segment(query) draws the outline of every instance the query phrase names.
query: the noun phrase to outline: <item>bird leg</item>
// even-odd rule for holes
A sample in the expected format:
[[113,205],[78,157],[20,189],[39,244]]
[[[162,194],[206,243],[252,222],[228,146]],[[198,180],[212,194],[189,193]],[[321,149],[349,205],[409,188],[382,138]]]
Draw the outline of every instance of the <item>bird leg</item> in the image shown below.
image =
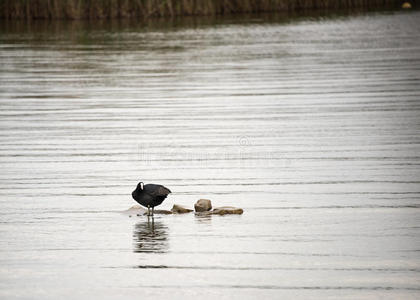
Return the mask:
[[152,216],[154,216],[154,207],[152,207]]
[[150,216],[150,205],[148,205],[148,211],[147,215]]

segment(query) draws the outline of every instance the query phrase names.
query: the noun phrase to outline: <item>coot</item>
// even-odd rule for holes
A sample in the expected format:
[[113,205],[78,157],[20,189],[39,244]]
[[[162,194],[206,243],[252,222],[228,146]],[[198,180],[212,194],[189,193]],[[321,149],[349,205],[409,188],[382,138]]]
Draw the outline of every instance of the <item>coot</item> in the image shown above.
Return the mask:
[[152,208],[152,217],[154,212],[154,207],[160,205],[165,199],[171,191],[167,188],[161,185],[153,184],[148,184],[144,185],[143,182],[140,182],[132,193],[132,198],[140,204],[148,208],[148,216],[150,216],[150,208]]

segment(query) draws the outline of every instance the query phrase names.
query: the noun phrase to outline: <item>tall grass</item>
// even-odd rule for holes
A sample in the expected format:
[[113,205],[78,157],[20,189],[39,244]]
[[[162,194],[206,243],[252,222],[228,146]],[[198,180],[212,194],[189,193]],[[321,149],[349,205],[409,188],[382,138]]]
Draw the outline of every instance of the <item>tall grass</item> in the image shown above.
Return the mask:
[[155,16],[198,15],[214,15],[238,13],[272,12],[281,11],[292,11],[312,9],[333,9],[362,7],[369,8],[391,6],[400,6],[401,0],[0,0],[0,18],[9,18],[52,19],[60,18],[71,19],[91,19],[114,18],[124,18],[129,17],[144,18]]

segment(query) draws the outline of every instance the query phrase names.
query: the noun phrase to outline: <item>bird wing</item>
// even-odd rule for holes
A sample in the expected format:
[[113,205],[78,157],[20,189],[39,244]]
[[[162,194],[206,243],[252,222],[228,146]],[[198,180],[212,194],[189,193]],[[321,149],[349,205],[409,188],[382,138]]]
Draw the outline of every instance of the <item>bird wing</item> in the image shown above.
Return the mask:
[[167,188],[161,185],[149,184],[148,184],[144,186],[144,191],[148,194],[152,195],[153,196],[165,196],[172,192]]

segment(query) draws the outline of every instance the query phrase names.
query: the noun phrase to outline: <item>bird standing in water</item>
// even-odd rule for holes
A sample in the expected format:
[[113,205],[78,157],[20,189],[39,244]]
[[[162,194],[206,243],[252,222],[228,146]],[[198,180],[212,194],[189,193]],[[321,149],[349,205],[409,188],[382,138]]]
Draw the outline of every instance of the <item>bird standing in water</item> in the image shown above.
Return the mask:
[[[140,182],[132,193],[133,199],[139,203],[139,204],[148,208],[148,216],[153,216],[154,212],[154,207],[160,205],[171,192],[169,189],[161,185],[153,184],[148,184],[144,185],[143,182]],[[152,208],[152,214],[150,214],[150,208]]]

